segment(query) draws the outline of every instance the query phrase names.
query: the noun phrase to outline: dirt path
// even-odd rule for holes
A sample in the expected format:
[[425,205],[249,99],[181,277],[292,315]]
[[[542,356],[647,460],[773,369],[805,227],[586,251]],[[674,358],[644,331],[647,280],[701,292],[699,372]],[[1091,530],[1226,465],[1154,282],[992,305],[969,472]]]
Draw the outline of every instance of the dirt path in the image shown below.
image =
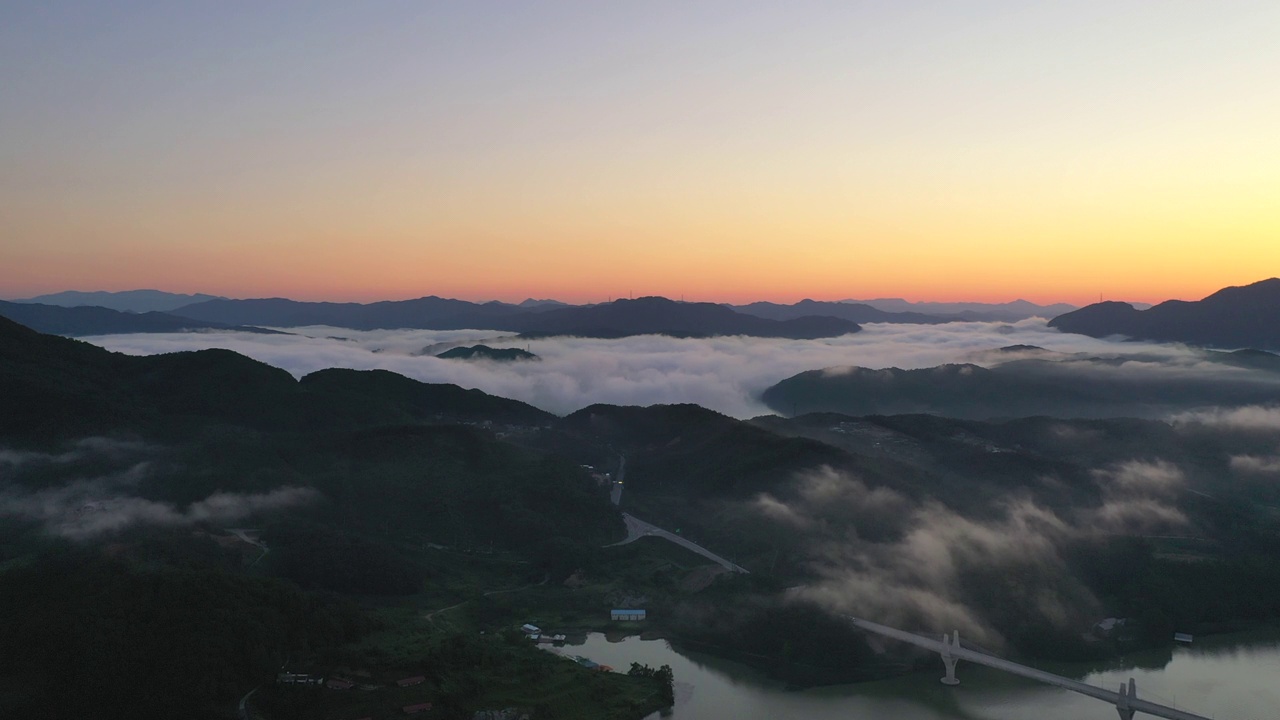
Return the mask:
[[[484,592],[482,595],[486,597],[499,594],[515,592],[539,586],[544,585],[549,581],[549,574],[544,576],[542,581],[518,587]],[[424,615],[424,619],[430,622],[434,622],[434,617],[439,614],[465,605],[470,600],[464,600],[453,605],[433,611]]]

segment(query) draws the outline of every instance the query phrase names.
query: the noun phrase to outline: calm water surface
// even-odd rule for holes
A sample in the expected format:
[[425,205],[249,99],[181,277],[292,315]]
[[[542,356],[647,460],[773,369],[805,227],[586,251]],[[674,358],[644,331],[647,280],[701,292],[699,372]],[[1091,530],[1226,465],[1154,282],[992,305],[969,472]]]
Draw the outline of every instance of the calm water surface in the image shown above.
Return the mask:
[[[676,652],[664,640],[641,640],[637,637],[610,640],[600,633],[591,633],[583,644],[564,646],[563,653],[581,655],[624,671],[633,662],[671,666],[675,675],[677,702],[669,720],[772,720],[787,718],[818,720],[1116,720],[1115,709],[1097,700],[961,661],[957,673],[963,684],[951,689],[938,682],[943,667],[939,659],[937,670],[878,682],[790,691],[747,666],[696,653]],[[1141,697],[1220,720],[1280,720],[1280,631],[1198,638],[1194,645],[1134,654],[1107,664],[1038,663],[1039,668],[1112,689],[1134,677]]]

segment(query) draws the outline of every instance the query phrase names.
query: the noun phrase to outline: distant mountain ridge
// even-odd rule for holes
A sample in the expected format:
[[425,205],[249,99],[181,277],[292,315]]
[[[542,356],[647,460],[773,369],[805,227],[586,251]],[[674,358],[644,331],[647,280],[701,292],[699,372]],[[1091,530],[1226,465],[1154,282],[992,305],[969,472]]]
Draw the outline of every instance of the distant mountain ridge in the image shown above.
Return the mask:
[[174,314],[210,322],[277,327],[324,325],[363,330],[408,328],[446,330],[467,329],[502,330],[536,336],[565,335],[612,338],[644,334],[662,334],[685,337],[732,335],[797,338],[832,337],[860,330],[856,323],[832,317],[802,317],[786,320],[772,320],[743,313],[712,303],[685,303],[657,297],[618,300],[598,305],[562,306],[547,304],[525,307],[495,302],[480,304],[431,296],[412,300],[365,304],[300,302],[286,299],[216,300],[183,307]]
[[722,335],[807,339],[837,336],[860,331],[856,323],[832,317],[807,316],[784,320],[773,320],[743,313],[712,303],[693,303],[679,302],[660,297],[643,297],[632,300],[624,299],[600,305],[562,308],[514,319],[510,327],[528,335],[569,335],[610,338],[641,334],[660,334],[681,337],[702,337]]
[[1208,347],[1280,349],[1280,278],[1271,278],[1244,286],[1224,288],[1198,301],[1169,300],[1145,310],[1138,310],[1126,302],[1101,302],[1054,318],[1048,325],[1061,331],[1101,338],[1118,335],[1137,340],[1176,342]]
[[[623,310],[615,305],[621,301],[576,306],[552,299],[529,298],[517,304],[496,301],[478,302],[430,296],[406,300],[365,303],[299,301],[286,298],[233,299],[202,294],[186,295],[150,290],[114,292],[63,292],[17,301],[23,304],[41,303],[66,307],[95,306],[127,312],[163,311],[194,320],[226,326],[290,327],[324,325],[361,330],[396,329],[491,329],[540,335],[557,334],[614,337],[653,332],[681,336],[736,334],[805,338],[822,337],[853,331],[817,317],[860,323],[935,324],[960,321],[1016,321],[1033,315],[1050,316],[1076,308],[1068,305],[1039,306],[1022,300],[998,305],[975,303],[912,303],[899,299],[884,299],[865,302],[802,300],[792,305],[763,301],[740,305],[718,304],[741,315],[781,322],[807,320],[782,329],[715,315],[706,308],[714,303],[679,303],[683,312],[650,300],[649,305]],[[531,318],[560,310],[567,314]],[[643,310],[661,315],[645,318]],[[611,311],[592,309],[615,306]],[[83,329],[80,334],[99,332]]]
[[323,325],[361,330],[392,329],[505,329],[503,319],[539,311],[539,308],[526,308],[499,302],[478,303],[428,296],[411,300],[362,303],[307,302],[281,298],[251,299],[222,299],[193,304],[178,309],[175,314],[200,320],[215,322],[283,327]]
[[883,311],[895,313],[917,312],[961,321],[1001,321],[1010,322],[1035,317],[1051,318],[1078,309],[1073,305],[1062,303],[1040,305],[1021,299],[1004,303],[956,302],[913,302],[900,298],[879,298],[866,300],[848,299],[839,302],[851,304],[863,304]]
[[789,320],[807,316],[820,316],[833,317],[857,323],[880,323],[935,324],[953,322],[961,318],[931,315],[915,312],[889,312],[865,304],[844,302],[817,301],[810,299],[805,299],[791,305],[768,302],[756,302],[745,305],[726,305],[737,311],[773,320]]
[[66,307],[95,306],[125,312],[165,312],[194,303],[217,299],[222,297],[202,293],[190,294],[171,293],[152,289],[135,290],[111,292],[107,291],[66,291],[17,300],[12,302],[42,304]]
[[40,332],[68,336],[83,336],[107,334],[187,332],[206,330],[217,330],[275,334],[279,331],[193,319],[156,311],[136,313],[86,306],[68,307],[31,303],[17,303],[0,301],[0,315]]

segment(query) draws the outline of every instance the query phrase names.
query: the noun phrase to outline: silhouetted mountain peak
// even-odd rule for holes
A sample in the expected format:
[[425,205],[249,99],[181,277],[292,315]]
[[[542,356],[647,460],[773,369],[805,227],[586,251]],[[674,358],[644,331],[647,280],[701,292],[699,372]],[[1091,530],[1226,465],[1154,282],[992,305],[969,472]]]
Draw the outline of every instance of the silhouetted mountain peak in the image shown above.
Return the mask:
[[1054,318],[1049,325],[1062,331],[1097,337],[1120,335],[1136,339],[1179,342],[1210,347],[1241,347],[1280,348],[1280,324],[1275,323],[1280,314],[1280,279],[1272,278],[1245,286],[1224,288],[1199,301],[1170,300],[1145,310],[1138,310],[1125,303],[1110,302],[1098,303]]
[[1280,278],[1271,278],[1242,286],[1235,286],[1224,288],[1204,298],[1201,302],[1214,304],[1221,303],[1239,303],[1260,302],[1272,305],[1280,305]]

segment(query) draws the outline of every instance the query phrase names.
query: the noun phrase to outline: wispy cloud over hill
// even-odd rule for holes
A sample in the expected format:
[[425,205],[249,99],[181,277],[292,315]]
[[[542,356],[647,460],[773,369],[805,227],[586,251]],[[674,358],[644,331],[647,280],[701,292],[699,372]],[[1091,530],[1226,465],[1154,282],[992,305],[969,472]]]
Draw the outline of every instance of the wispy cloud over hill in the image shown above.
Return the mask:
[[[186,506],[144,497],[138,488],[158,473],[152,460],[162,451],[140,442],[98,437],[79,439],[60,452],[17,451],[0,446],[0,516],[18,517],[38,523],[50,534],[74,540],[88,540],[139,525],[170,527],[190,526],[199,523],[233,523],[259,513],[301,506],[316,501],[320,494],[307,487],[280,487],[258,493],[215,492]],[[38,474],[45,483],[51,475],[60,479],[56,484],[32,487],[37,481],[22,481],[23,474]]]

